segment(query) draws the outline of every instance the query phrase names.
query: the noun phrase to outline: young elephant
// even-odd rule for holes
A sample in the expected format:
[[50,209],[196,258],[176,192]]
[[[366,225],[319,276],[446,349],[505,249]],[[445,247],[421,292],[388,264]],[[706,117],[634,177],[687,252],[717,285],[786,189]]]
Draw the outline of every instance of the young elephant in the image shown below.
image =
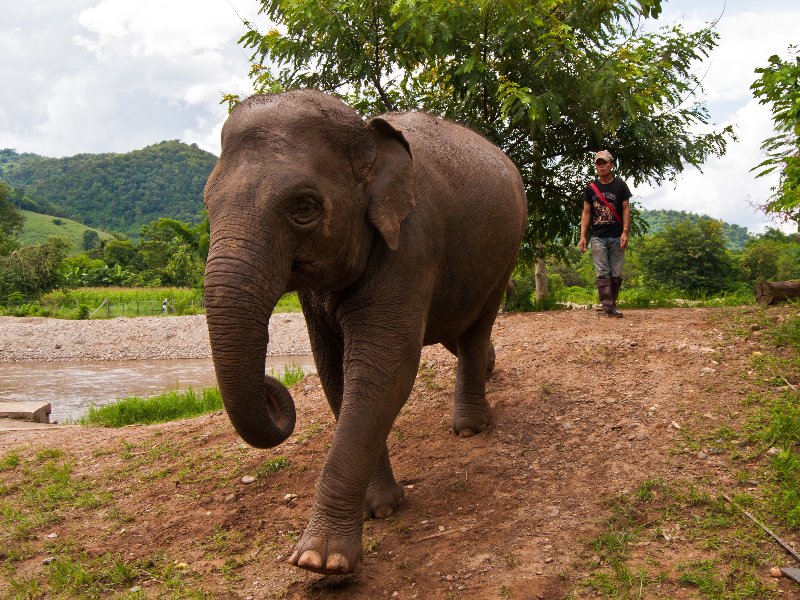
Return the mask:
[[294,429],[295,408],[288,390],[264,373],[270,315],[282,293],[298,290],[319,375],[338,424],[318,482],[311,519],[289,562],[320,574],[347,574],[361,569],[363,514],[385,518],[403,501],[404,489],[394,480],[385,440],[413,385],[423,344],[442,343],[459,358],[451,428],[461,437],[484,431],[491,419],[485,393],[487,358],[494,359],[490,333],[526,227],[527,201],[518,170],[499,149],[468,129],[424,113],[391,114],[365,121],[340,100],[316,91],[296,91],[283,94],[251,97],[234,110],[223,128],[221,157],[206,185],[205,200],[211,225],[211,241],[205,276],[207,320],[218,382],[228,415],[243,440],[256,447],[272,447],[284,441]]

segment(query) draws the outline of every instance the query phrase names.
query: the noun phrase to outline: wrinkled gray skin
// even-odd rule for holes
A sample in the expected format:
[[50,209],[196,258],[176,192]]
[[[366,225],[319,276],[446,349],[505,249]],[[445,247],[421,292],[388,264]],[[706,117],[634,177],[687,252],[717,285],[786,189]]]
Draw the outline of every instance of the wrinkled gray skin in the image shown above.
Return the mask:
[[243,440],[256,447],[272,447],[284,441],[294,429],[295,409],[289,392],[265,373],[269,317],[282,293],[298,289],[321,382],[338,424],[319,479],[309,524],[289,561],[300,567],[324,574],[347,574],[361,569],[363,517],[386,517],[403,501],[404,489],[394,479],[386,446],[387,436],[414,383],[423,344],[442,343],[459,358],[451,428],[462,437],[480,432],[490,424],[490,410],[485,397],[485,379],[494,357],[489,335],[522,239],[526,221],[526,201],[519,172],[500,150],[465,128],[423,113],[391,114],[365,122],[340,100],[315,91],[296,91],[280,95],[251,97],[236,108],[223,128],[221,157],[206,185],[205,200],[211,224],[211,242],[205,275],[207,318],[218,384],[230,419]]

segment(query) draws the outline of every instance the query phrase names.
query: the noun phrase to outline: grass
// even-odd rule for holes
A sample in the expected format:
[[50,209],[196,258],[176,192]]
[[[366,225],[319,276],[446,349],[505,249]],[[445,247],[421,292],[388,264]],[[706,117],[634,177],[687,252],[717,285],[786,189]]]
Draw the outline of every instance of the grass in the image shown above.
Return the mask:
[[[774,564],[781,549],[763,545],[762,535],[749,535],[747,528],[749,522],[731,505],[686,481],[667,482],[652,478],[642,483],[637,490],[609,499],[610,514],[601,533],[587,542],[587,550],[593,557],[589,573],[573,592],[573,597],[583,597],[578,594],[579,589],[587,589],[602,597],[618,598],[669,597],[668,588],[681,588],[696,592],[701,599],[743,598],[762,599],[776,597],[775,589],[760,580],[764,564]],[[668,557],[676,546],[685,555],[700,555],[696,561],[670,563]]]
[[[708,600],[777,598],[776,582],[765,575],[765,565],[784,565],[789,560],[777,544],[737,509],[743,507],[780,535],[800,527],[800,392],[800,313],[793,311],[748,308],[726,325],[733,334],[747,337],[755,345],[745,380],[752,388],[741,398],[742,424],[728,423],[697,437],[684,432],[679,444],[688,448],[711,447],[728,455],[740,486],[756,481],[753,491],[733,493],[733,505],[716,496],[714,480],[701,483],[655,480],[644,481],[636,491],[609,500],[610,515],[600,534],[587,543],[587,552],[598,558],[573,592],[573,596],[586,589],[606,598],[670,597],[669,588],[682,588],[674,593]],[[669,562],[671,546],[680,549],[681,561]]]
[[[202,390],[170,391],[160,395],[146,398],[134,397],[119,399],[108,405],[90,407],[86,415],[76,422],[85,425],[108,427],[121,427],[133,424],[149,424],[160,423],[193,417],[223,409],[223,403],[218,388],[207,388]],[[290,387],[303,379],[305,373],[301,367],[289,366],[277,377],[286,387]]]
[[[629,288],[623,287],[620,292],[618,303],[621,308],[671,308],[691,306],[713,307],[750,305],[755,303],[754,294],[748,291],[737,291],[708,296],[693,297],[687,292],[676,290],[641,288]],[[568,302],[584,305],[598,304],[596,289],[577,286],[564,288],[553,294],[556,303],[563,303]]]
[[81,509],[94,508],[105,505],[110,499],[109,494],[94,490],[86,483],[75,479],[72,474],[73,466],[58,449],[44,449],[28,460],[23,460],[17,452],[6,454],[0,462],[6,466],[0,486],[0,559],[13,557],[6,549],[14,547],[29,539],[32,532],[60,521],[67,512]]
[[[67,218],[34,213],[26,210],[20,210],[25,219],[20,236],[21,242],[26,245],[41,244],[46,242],[49,237],[59,235],[67,238],[71,244],[69,255],[75,255],[82,252],[83,238],[84,232],[93,229]],[[95,229],[101,239],[109,239],[113,236]]]
[[[0,307],[0,314],[9,314],[15,316],[42,316],[68,319],[103,318],[149,316],[164,316],[162,305],[164,298],[168,301],[167,316],[201,314],[204,310],[202,290],[191,288],[164,287],[160,288],[106,287],[83,287],[56,291],[45,294],[35,302],[30,302],[16,306]],[[284,295],[274,309],[274,313],[301,312],[301,307],[296,291]]]

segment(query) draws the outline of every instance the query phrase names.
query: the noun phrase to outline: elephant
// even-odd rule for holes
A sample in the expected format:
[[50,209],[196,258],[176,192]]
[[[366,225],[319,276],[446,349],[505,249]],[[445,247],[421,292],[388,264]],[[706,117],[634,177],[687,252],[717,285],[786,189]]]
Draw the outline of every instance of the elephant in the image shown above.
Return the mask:
[[205,186],[205,202],[211,229],[205,276],[206,315],[215,374],[227,413],[237,433],[250,445],[261,448],[274,447],[288,438],[296,422],[295,406],[289,391],[265,372],[269,319],[279,298],[288,291],[297,291],[306,323],[316,368],[337,426],[319,477],[308,524],[288,561],[295,566],[323,574],[345,575],[362,570],[363,518],[385,518],[402,503],[406,491],[394,478],[385,441],[414,384],[423,346],[440,342],[458,358],[451,429],[462,438],[481,432],[491,423],[486,395],[487,362],[495,362],[490,334],[527,225],[527,201],[519,171],[503,152],[470,129],[425,112],[390,113],[366,120],[340,99],[316,90],[296,90],[247,98],[232,111],[222,128],[220,157]]

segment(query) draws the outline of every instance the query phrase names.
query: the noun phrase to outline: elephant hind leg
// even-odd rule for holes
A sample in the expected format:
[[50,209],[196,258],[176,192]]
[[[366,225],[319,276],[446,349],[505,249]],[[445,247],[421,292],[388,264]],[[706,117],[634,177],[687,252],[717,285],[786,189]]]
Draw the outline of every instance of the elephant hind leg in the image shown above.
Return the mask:
[[458,338],[456,347],[458,360],[454,408],[451,421],[453,431],[460,437],[469,437],[487,429],[491,420],[491,411],[486,398],[486,381],[493,371],[495,363],[495,351],[490,339],[491,332],[504,290],[501,286],[486,303],[477,320]]
[[388,451],[385,446],[375,471],[368,485],[366,494],[364,515],[365,519],[372,518],[387,518],[403,502],[405,495],[405,488],[395,481],[389,457]]
[[[496,361],[496,355],[494,346],[490,339],[487,355],[486,376],[490,377],[494,369]],[[458,357],[458,347],[457,342],[444,342],[442,345],[455,356]]]

